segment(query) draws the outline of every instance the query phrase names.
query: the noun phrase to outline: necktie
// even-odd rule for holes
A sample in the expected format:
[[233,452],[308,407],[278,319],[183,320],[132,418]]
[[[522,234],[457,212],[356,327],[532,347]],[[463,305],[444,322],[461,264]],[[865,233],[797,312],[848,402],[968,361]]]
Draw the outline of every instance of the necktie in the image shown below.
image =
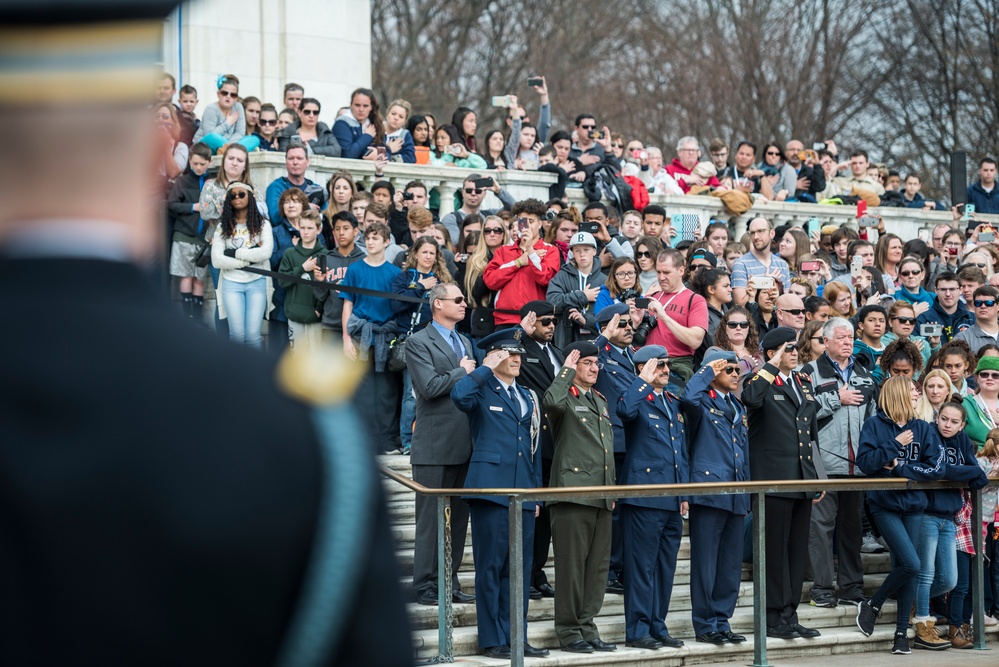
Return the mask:
[[783,376],[783,380],[788,386],[793,396],[794,400],[796,404],[800,404],[801,401],[798,395],[797,388],[794,383],[792,379],[788,376]]
[[626,347],[624,350],[624,355],[628,360],[630,365],[630,369],[633,373],[635,369],[632,353],[630,349]]
[[450,337],[451,339],[451,344],[454,351],[459,362],[464,356],[460,342],[458,336],[453,330]]
[[664,391],[661,395],[662,402],[665,410],[671,422],[673,420],[673,416],[672,412],[669,407],[667,399],[665,392]]
[[518,415],[523,416],[523,407],[517,394],[514,388],[514,385],[510,385],[508,388],[509,395],[512,402],[517,408]]
[[732,420],[733,424],[736,422],[739,416],[739,413],[731,394],[727,394],[726,397],[726,401],[731,411],[732,415]]

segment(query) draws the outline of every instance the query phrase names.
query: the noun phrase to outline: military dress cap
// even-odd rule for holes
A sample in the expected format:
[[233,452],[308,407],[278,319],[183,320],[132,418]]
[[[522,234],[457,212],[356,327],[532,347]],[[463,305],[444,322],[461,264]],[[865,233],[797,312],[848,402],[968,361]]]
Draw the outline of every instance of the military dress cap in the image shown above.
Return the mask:
[[669,359],[669,354],[665,347],[657,345],[648,345],[641,348],[634,354],[633,359],[634,364],[642,364],[652,359]]
[[525,317],[528,313],[533,312],[539,317],[548,316],[555,316],[556,312],[555,304],[542,300],[534,300],[528,302],[520,309],[519,314],[521,318]]
[[161,58],[163,21],[180,2],[173,0],[0,0],[0,104],[17,105],[50,104],[148,102],[156,79],[156,64]]
[[626,303],[619,302],[603,307],[596,315],[596,321],[600,324],[607,324],[616,315],[624,315],[630,313],[630,306]]
[[593,342],[587,341],[577,341],[567,346],[563,351],[565,356],[568,357],[573,350],[578,350],[580,354],[580,358],[595,357],[599,355],[599,349]]
[[513,354],[524,354],[526,351],[521,341],[524,334],[524,331],[518,327],[499,330],[481,339],[477,346],[478,348],[486,351],[490,351],[498,349],[507,351]]
[[568,244],[570,248],[579,245],[587,245],[596,248],[597,246],[596,242],[592,234],[580,231],[572,235]]
[[797,333],[793,328],[782,326],[769,331],[761,341],[761,348],[764,350],[775,350],[790,342],[796,342],[797,338]]
[[701,366],[702,368],[717,360],[724,360],[734,364],[739,362],[737,355],[734,352],[730,351],[715,349],[706,353],[703,359]]
[[713,266],[717,267],[718,263],[716,255],[710,251],[704,248],[696,249],[691,256],[691,260],[700,259],[707,261]]

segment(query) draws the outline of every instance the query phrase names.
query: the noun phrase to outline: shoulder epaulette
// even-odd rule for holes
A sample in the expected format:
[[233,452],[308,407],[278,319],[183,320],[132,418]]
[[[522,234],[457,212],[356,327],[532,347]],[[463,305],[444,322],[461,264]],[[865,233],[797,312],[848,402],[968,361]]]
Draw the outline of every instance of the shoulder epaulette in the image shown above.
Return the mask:
[[591,388],[591,392],[592,390],[597,396],[606,401],[607,400],[600,392],[596,390]]
[[580,393],[578,389],[574,384],[572,387],[571,385],[570,390],[569,390],[573,397],[579,397]]

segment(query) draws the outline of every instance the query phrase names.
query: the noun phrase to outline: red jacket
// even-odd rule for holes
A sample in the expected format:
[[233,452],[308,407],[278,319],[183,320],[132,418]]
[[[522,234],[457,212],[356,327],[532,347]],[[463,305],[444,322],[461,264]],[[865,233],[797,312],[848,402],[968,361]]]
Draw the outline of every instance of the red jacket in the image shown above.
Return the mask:
[[[685,180],[678,178],[678,174],[690,175],[693,171],[684,167],[677,157],[671,163],[665,167],[667,173],[677,181],[684,193],[690,192],[690,185]],[[722,183],[714,176],[707,181],[706,185],[713,187],[719,187]]]
[[525,266],[519,268],[512,263],[522,254],[519,244],[511,244],[498,247],[483,273],[483,281],[488,288],[497,292],[495,306],[494,319],[497,326],[506,325],[514,325],[520,322],[519,310],[527,301],[545,299],[548,284],[561,268],[560,254],[558,248],[539,239],[533,248],[544,252],[539,252],[541,267],[540,271],[530,260]]
[[637,211],[642,211],[650,202],[650,198],[648,190],[645,184],[635,176],[623,176],[624,181],[632,188],[631,196],[633,208]]

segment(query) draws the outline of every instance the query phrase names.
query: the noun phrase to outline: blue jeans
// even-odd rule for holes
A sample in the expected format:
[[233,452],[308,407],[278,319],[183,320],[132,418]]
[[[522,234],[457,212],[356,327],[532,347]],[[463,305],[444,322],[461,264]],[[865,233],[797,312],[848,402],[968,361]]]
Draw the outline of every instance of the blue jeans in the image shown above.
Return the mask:
[[[228,143],[234,143],[227,140],[217,133],[211,133],[201,137],[200,142],[206,144],[211,150],[213,155],[221,148]],[[260,144],[259,138],[255,136],[245,136],[236,142],[244,146],[249,153],[259,148]]]
[[957,572],[957,583],[949,595],[947,617],[951,625],[962,625],[971,621],[972,609],[972,597],[970,593],[970,576],[972,556],[964,552],[958,552],[956,556]]
[[893,556],[893,568],[871,600],[871,605],[879,609],[891,595],[895,593],[899,611],[896,623],[896,632],[906,632],[908,624],[908,614],[903,611],[912,607],[915,590],[916,578],[920,570],[920,560],[917,548],[919,543],[923,516],[921,512],[904,514],[886,511],[872,505],[871,512],[877,525]]
[[400,433],[401,444],[403,448],[408,448],[411,446],[415,416],[416,401],[413,391],[411,377],[408,370],[404,370],[402,374],[403,380],[403,389],[401,405],[401,413],[399,429]]
[[246,283],[222,279],[222,296],[229,327],[229,337],[231,341],[259,348],[261,344],[261,328],[266,305],[266,279],[261,277]]
[[957,582],[957,570],[956,527],[953,519],[942,518],[923,513],[918,549],[921,567],[917,580],[915,599],[915,608],[916,616],[930,616],[929,600],[953,589]]

